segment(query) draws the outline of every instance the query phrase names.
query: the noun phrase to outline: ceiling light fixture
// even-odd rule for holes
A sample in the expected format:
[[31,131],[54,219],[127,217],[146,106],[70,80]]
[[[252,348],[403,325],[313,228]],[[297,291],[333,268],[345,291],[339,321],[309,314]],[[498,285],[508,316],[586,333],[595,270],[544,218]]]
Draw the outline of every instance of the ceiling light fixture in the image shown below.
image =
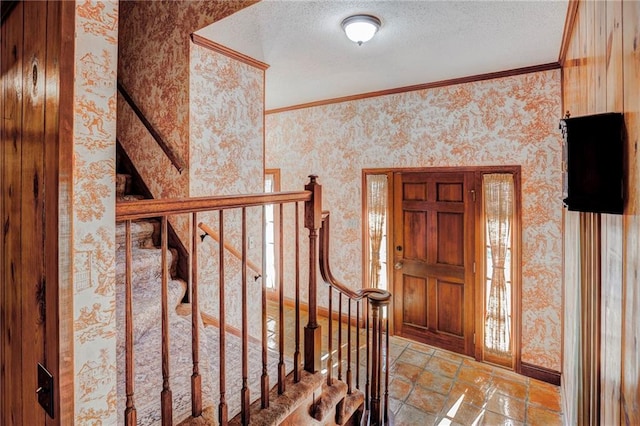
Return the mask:
[[381,21],[377,17],[369,15],[353,15],[343,20],[341,25],[348,38],[359,45],[372,39],[381,26]]

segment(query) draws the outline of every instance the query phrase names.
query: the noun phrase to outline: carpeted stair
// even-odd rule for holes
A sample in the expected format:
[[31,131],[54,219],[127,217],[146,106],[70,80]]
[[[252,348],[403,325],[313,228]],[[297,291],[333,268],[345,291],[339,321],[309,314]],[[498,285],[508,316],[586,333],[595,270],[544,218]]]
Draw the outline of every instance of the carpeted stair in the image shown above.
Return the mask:
[[[161,425],[160,394],[162,387],[161,343],[162,339],[161,293],[162,283],[159,220],[140,220],[131,223],[132,255],[133,337],[134,341],[134,396],[138,425]],[[173,398],[173,424],[190,425],[216,425],[219,399],[219,328],[204,326],[200,318],[200,373],[202,377],[203,415],[195,419],[191,417],[191,321],[189,305],[182,303],[187,289],[186,282],[175,277],[177,251],[170,249],[168,253],[169,282],[168,293],[170,357],[170,385]],[[272,389],[269,410],[261,409],[259,400],[251,404],[251,425],[299,424],[318,425],[348,424],[359,418],[362,408],[363,394],[358,391],[351,395],[346,395],[346,384],[337,381],[331,386],[326,385],[326,377],[319,373],[311,374],[304,372],[300,383],[294,384],[289,375],[286,393],[277,395],[277,388]],[[118,424],[123,424],[126,398],[125,387],[125,224],[120,222],[116,227],[116,261],[117,371],[118,378],[117,395]],[[226,365],[226,399],[231,424],[240,424],[241,367],[241,339],[233,334],[227,332]],[[259,398],[262,369],[261,344],[249,345],[249,384],[252,401]],[[143,199],[140,195],[128,194],[132,186],[130,174],[118,174],[116,181],[117,203]],[[277,382],[277,353],[269,351],[268,371],[273,385]]]

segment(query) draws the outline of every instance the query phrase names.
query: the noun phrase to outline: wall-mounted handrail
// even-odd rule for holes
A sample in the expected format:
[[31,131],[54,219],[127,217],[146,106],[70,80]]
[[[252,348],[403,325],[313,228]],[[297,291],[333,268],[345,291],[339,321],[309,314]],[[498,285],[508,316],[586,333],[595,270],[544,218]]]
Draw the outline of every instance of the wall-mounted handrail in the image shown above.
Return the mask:
[[145,116],[124,87],[122,83],[118,80],[117,85],[118,90],[124,99],[131,108],[153,138],[174,166],[181,174],[184,169],[184,163],[162,137]]
[[[218,233],[210,227],[204,223],[200,222],[198,226],[205,234],[201,235],[203,241],[204,237],[208,236],[220,244],[220,238]],[[235,257],[239,260],[242,260],[242,253],[234,247],[225,241],[224,248]],[[262,269],[250,260],[246,261],[248,267],[256,273],[254,277],[255,280],[259,279],[262,275]]]

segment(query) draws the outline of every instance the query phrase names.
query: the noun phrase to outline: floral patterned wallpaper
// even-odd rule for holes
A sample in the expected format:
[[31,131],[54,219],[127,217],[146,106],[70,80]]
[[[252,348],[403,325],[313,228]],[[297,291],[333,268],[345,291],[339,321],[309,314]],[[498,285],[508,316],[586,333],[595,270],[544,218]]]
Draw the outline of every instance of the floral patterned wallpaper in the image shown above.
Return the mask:
[[561,367],[562,257],[561,244],[561,140],[556,126],[561,115],[560,94],[560,71],[548,71],[365,99],[266,115],[266,168],[281,168],[282,190],[299,190],[309,173],[317,173],[323,188],[323,207],[332,211],[332,259],[350,259],[346,262],[335,260],[332,266],[337,277],[354,286],[361,286],[361,174],[363,168],[507,165],[522,165],[522,259],[522,361],[558,371]]
[[[188,1],[121,1],[120,8],[118,78],[154,127],[185,164],[189,163],[189,111],[190,34],[247,6],[253,4],[256,0],[235,0],[213,1],[192,0]],[[135,164],[156,198],[179,196],[188,196],[188,176],[184,171],[181,176],[168,162],[163,153],[140,126],[136,118],[123,116],[124,122],[118,116],[118,137]],[[132,114],[125,105],[119,105],[119,113]]]
[[[193,197],[254,193],[262,192],[264,155],[263,116],[264,71],[245,64],[204,47],[192,43],[190,61],[190,168],[189,172],[190,182],[189,195]],[[218,244],[209,238],[199,247],[199,271],[201,295],[201,310],[218,317]],[[240,328],[241,302],[241,261],[227,254],[225,259],[226,301],[226,313],[231,324]],[[247,233],[254,241],[248,252],[248,258],[257,264],[261,264],[261,209],[252,208],[247,210]],[[238,250],[242,247],[241,233],[241,217],[239,211],[227,211],[225,215],[225,238],[230,245]],[[219,227],[218,215],[202,213],[197,219],[217,231]],[[250,293],[254,294],[260,290],[260,282],[249,279]],[[261,321],[257,315],[250,323],[259,327]],[[260,313],[259,309],[251,309],[250,314],[255,315]],[[252,327],[254,335],[258,334],[260,328]]]
[[73,309],[75,381],[75,424],[115,424],[116,391],[115,310],[115,143],[116,121],[116,86],[118,1],[85,1],[76,2],[76,25],[74,109],[73,188],[73,306],[66,309]]

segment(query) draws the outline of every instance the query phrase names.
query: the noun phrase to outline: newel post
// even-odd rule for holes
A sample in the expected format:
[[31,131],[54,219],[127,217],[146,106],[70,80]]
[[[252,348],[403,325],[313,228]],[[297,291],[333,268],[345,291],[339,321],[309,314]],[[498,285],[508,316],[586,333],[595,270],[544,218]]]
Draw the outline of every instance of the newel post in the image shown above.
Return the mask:
[[322,220],[322,190],[321,186],[317,181],[317,175],[309,175],[310,182],[305,186],[305,190],[312,192],[311,201],[305,202],[305,226],[309,231],[309,268],[308,323],[304,329],[304,369],[312,373],[320,370],[321,350],[321,328],[317,321],[317,272],[318,258],[317,254],[318,250],[317,239]]

